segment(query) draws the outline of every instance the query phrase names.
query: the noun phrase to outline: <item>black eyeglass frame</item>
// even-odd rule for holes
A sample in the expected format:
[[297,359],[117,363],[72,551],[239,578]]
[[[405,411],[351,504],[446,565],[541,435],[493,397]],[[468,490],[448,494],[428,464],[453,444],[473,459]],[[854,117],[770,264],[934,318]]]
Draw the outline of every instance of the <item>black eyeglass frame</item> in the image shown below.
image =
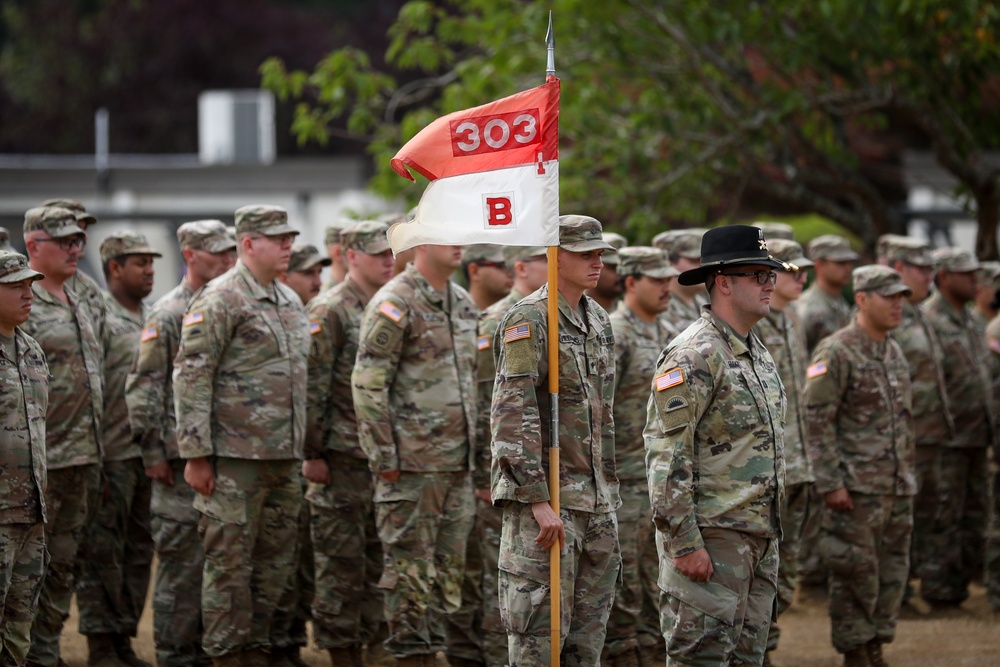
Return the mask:
[[769,281],[772,285],[776,285],[777,277],[777,273],[773,271],[761,270],[750,272],[719,272],[719,275],[738,277],[755,277],[757,284],[763,286]]

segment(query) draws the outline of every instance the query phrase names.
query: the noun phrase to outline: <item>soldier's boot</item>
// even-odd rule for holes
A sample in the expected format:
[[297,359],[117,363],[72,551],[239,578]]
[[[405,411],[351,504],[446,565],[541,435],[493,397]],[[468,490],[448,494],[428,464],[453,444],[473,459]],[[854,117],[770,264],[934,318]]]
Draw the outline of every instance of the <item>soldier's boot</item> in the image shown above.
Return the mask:
[[354,646],[333,648],[327,649],[331,659],[332,667],[365,667],[363,659],[361,646],[355,644]]
[[888,663],[885,661],[882,650],[882,642],[875,640],[871,640],[865,646],[869,663],[870,663],[871,667],[889,667]]
[[154,667],[151,663],[142,660],[137,656],[132,648],[129,636],[122,634],[117,634],[112,636],[116,652],[119,661],[130,667]]
[[847,651],[844,655],[844,667],[872,667],[868,659],[868,654],[865,646],[863,646]]
[[303,661],[300,655],[300,647],[296,646],[277,648],[272,649],[268,655],[266,664],[270,667],[309,667],[307,663]]
[[88,667],[122,667],[126,664],[121,662],[118,658],[114,642],[114,636],[106,633],[87,635],[88,653],[88,658],[87,663]]
[[774,667],[774,663],[772,661],[770,657],[770,651],[765,652],[763,661],[761,667]]
[[243,660],[244,652],[239,651],[236,651],[212,658],[212,667],[242,667],[244,664]]

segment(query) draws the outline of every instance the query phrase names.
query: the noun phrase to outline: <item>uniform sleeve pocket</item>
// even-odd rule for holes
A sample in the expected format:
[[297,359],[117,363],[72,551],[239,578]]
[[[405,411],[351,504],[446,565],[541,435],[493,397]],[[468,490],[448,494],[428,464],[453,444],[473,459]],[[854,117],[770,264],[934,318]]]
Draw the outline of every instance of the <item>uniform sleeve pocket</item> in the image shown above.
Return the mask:
[[689,606],[730,626],[734,624],[739,601],[739,595],[720,584],[712,582],[697,582],[690,579],[675,569],[669,567],[662,568],[659,584],[663,591]]

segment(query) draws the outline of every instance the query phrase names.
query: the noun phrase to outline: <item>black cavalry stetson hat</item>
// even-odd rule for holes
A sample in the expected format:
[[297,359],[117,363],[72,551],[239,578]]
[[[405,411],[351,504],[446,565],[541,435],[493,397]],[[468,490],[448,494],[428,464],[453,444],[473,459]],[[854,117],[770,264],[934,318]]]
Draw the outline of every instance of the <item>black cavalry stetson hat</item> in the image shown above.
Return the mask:
[[745,225],[730,225],[710,229],[703,235],[701,247],[701,266],[681,273],[677,280],[680,284],[689,286],[703,283],[709,275],[729,267],[751,264],[767,266],[778,269],[786,269],[786,264],[770,256],[762,230],[756,227]]

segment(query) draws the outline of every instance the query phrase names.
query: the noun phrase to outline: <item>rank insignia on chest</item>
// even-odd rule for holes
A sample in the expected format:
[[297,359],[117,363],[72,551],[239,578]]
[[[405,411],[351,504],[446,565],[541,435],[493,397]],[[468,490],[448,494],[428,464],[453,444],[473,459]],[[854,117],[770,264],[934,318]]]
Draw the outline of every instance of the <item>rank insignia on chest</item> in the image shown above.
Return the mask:
[[320,321],[316,320],[310,321],[309,330],[311,335],[316,335],[322,331],[322,327]]
[[684,382],[684,378],[681,368],[675,368],[655,378],[656,391],[663,391],[666,389],[682,384]]
[[183,326],[190,326],[204,322],[204,315],[203,311],[195,311],[185,315],[183,322]]
[[490,341],[488,336],[483,335],[477,337],[477,347],[479,351],[490,349]]
[[823,375],[828,372],[828,368],[826,362],[819,362],[808,367],[806,373],[807,379],[812,379]]
[[518,340],[525,339],[530,337],[530,326],[527,322],[519,325],[508,327],[505,331],[504,337],[505,343],[510,343]]
[[158,336],[158,330],[156,325],[150,325],[143,330],[141,335],[140,342],[144,343],[157,338]]
[[396,323],[400,322],[404,315],[403,311],[390,301],[386,301],[379,306],[378,312]]

